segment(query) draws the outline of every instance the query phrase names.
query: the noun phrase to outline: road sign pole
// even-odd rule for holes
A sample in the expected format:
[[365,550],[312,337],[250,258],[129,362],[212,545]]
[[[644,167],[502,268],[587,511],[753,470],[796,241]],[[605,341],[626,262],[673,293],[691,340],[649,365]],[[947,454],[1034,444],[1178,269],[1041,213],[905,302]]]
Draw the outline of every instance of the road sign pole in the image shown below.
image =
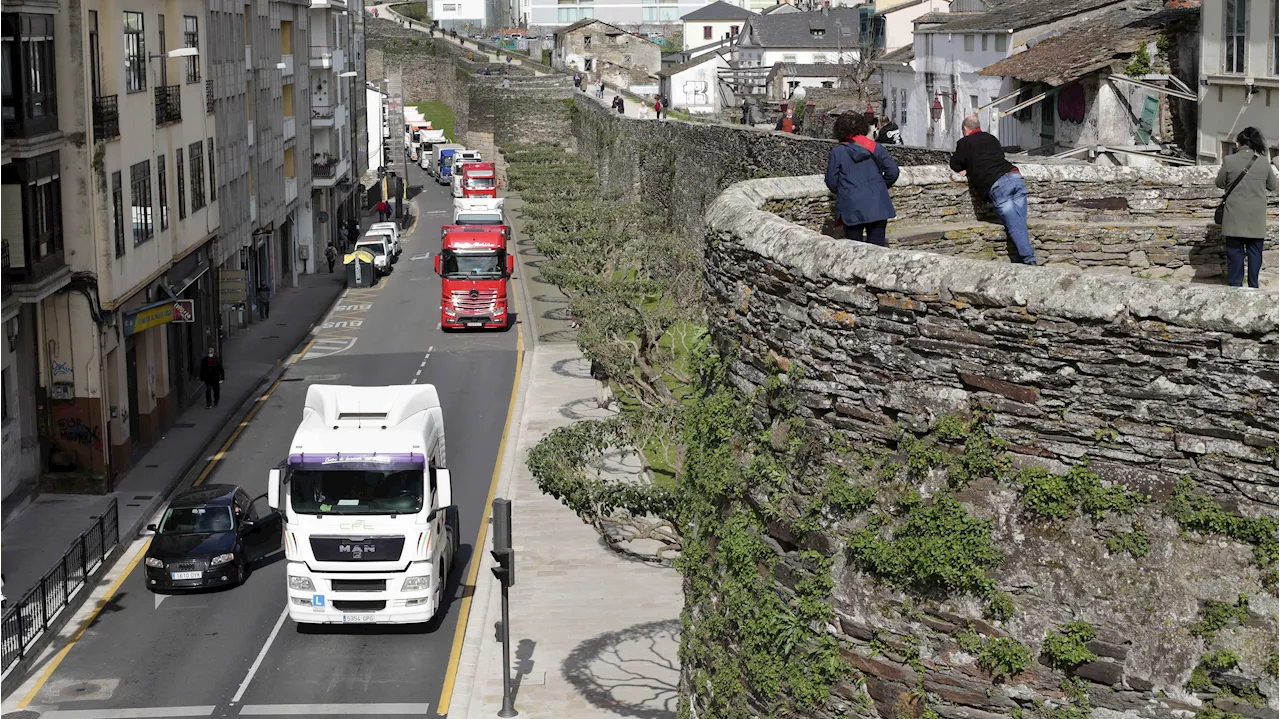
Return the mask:
[[501,639],[503,647],[503,706],[496,716],[506,718],[518,716],[513,704],[511,666],[509,613],[509,588],[514,582],[514,552],[512,546],[511,501],[503,498],[493,499],[491,518],[493,530],[492,535],[493,549],[491,553],[498,565],[492,571],[501,584]]
[[509,587],[503,583],[501,600],[502,604],[501,613],[503,653],[503,706],[496,716],[505,718],[516,717],[518,714],[513,705],[511,666],[509,612]]

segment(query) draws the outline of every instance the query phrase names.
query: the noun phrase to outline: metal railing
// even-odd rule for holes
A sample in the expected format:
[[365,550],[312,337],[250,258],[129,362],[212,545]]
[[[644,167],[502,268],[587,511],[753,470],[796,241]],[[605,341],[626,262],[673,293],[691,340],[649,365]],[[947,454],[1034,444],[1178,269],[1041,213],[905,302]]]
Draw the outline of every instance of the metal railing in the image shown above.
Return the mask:
[[108,552],[119,543],[118,502],[115,498],[90,528],[84,531],[64,554],[59,562],[46,572],[37,585],[31,588],[20,601],[5,610],[0,625],[0,643],[3,665],[0,671],[7,671],[12,665],[21,660],[38,637],[47,630],[75,593],[84,586],[88,579],[104,560]]
[[181,85],[176,85],[155,87],[155,98],[156,122],[157,126],[181,120]]
[[313,120],[326,120],[335,118],[336,110],[336,106],[330,105],[312,105],[312,114]]
[[95,140],[111,140],[120,137],[119,122],[118,95],[100,96],[93,98],[92,115]]
[[214,114],[214,97],[213,82],[211,78],[205,79],[206,95],[206,110],[207,114]]
[[322,178],[331,178],[335,176],[336,172],[337,162],[327,164],[313,163],[313,177]]

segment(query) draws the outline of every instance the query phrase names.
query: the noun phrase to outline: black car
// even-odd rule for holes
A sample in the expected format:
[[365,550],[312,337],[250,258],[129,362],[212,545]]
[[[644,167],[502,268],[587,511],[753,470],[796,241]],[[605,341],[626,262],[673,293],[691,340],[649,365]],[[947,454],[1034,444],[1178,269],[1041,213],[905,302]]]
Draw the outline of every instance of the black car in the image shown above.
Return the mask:
[[252,563],[278,550],[282,539],[282,516],[275,511],[259,516],[249,495],[237,486],[224,484],[195,487],[184,492],[171,501],[159,524],[147,525],[154,534],[145,558],[146,585],[153,591],[168,591],[240,584],[244,581]]

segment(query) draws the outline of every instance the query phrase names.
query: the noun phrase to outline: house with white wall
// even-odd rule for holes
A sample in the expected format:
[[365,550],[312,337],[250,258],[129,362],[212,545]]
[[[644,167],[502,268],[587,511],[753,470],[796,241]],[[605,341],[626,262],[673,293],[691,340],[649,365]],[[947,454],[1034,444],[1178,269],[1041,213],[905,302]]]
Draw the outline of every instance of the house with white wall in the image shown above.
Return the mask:
[[778,63],[772,67],[766,79],[767,99],[774,101],[788,100],[800,88],[836,88],[841,78],[838,65],[827,64],[818,64]]
[[659,81],[659,92],[670,101],[672,108],[684,110],[694,114],[714,114],[733,102],[733,95],[726,84],[719,79],[719,72],[730,67],[727,52],[711,52],[703,54],[684,63],[667,68],[657,74]]
[[884,38],[883,49],[888,52],[913,44],[914,36],[914,20],[929,13],[947,13],[951,4],[950,0],[875,0],[871,22],[875,24],[875,35]]
[[723,39],[735,37],[739,32],[746,19],[757,14],[722,0],[717,0],[679,18],[683,24],[683,49],[687,50]]
[[733,60],[737,84],[737,94],[765,94],[768,71],[777,63],[814,64],[853,62],[859,57],[859,29],[862,13],[856,8],[832,8],[824,11],[806,12],[777,12],[747,18],[734,48]]
[[1234,147],[1234,138],[1242,128],[1253,126],[1262,132],[1275,159],[1280,138],[1280,88],[1277,65],[1280,60],[1280,45],[1276,3],[1256,0],[1219,0],[1203,3],[1200,13],[1200,68],[1198,137],[1196,151],[1199,161],[1215,164]]

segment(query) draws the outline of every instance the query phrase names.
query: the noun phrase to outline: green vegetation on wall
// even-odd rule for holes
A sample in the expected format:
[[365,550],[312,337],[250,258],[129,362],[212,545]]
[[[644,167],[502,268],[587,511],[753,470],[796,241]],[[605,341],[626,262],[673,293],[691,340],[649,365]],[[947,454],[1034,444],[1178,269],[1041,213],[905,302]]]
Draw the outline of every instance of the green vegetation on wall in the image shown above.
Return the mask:
[[423,115],[424,119],[431,121],[434,129],[443,130],[446,138],[451,142],[456,142],[455,129],[455,116],[453,110],[444,103],[436,101],[426,101],[417,104],[416,108]]

